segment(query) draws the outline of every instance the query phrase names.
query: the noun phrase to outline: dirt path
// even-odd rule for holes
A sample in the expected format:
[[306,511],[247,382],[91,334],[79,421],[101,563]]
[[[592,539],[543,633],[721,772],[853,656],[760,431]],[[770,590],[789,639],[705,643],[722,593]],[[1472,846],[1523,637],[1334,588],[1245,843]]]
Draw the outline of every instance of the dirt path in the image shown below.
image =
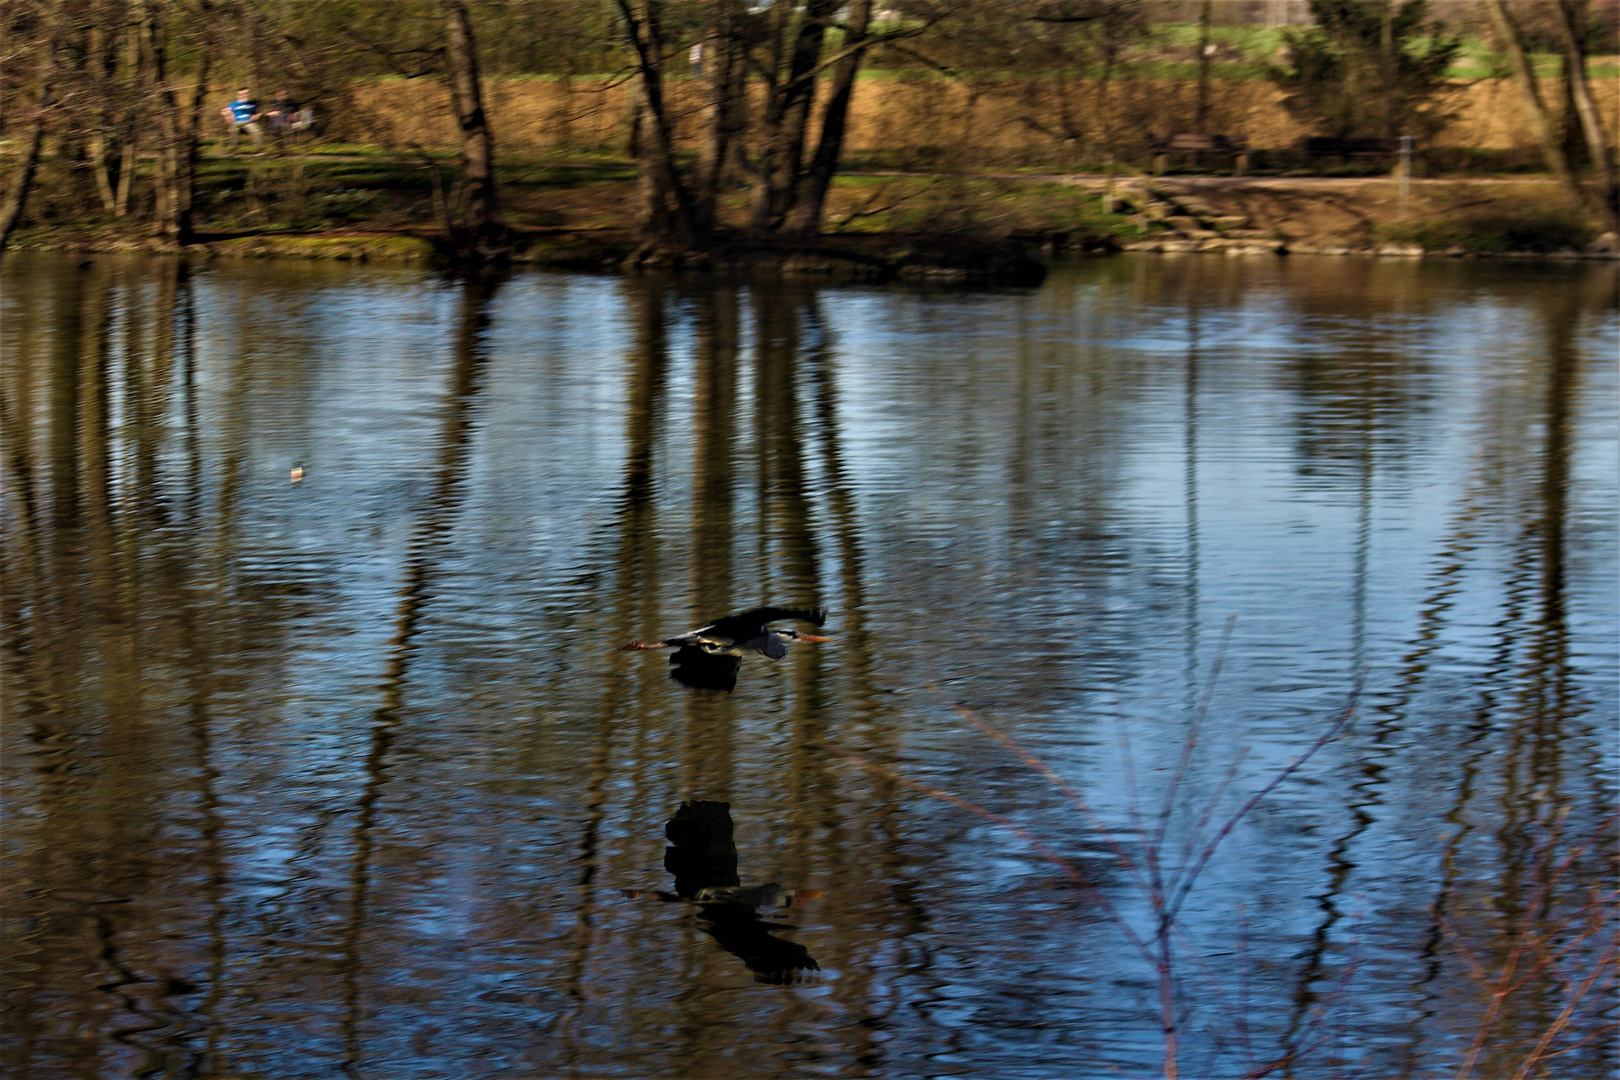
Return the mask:
[[[1527,230],[1545,229],[1549,237],[1580,232],[1557,184],[1545,178],[1414,179],[1405,185],[1395,178],[1251,177],[1173,177],[1131,181],[1123,185],[1143,197],[1168,201],[1196,217],[1190,238],[1216,221],[1224,232],[1275,238],[1293,251],[1332,253],[1379,250],[1387,254],[1418,254],[1422,249],[1458,252],[1512,221]],[[1586,249],[1585,253],[1613,257],[1613,239]],[[1548,240],[1550,248],[1574,255],[1576,245],[1571,240]],[[1100,186],[1102,181],[1086,177],[1086,186]]]

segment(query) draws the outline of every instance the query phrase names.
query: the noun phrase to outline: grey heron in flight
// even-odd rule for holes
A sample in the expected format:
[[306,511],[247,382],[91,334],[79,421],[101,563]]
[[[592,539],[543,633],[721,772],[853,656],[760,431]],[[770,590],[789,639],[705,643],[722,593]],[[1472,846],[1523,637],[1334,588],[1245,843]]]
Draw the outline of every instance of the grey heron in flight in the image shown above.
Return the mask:
[[788,619],[803,621],[819,628],[827,619],[823,609],[796,609],[773,607],[760,607],[726,617],[682,634],[654,643],[634,641],[621,646],[621,650],[641,650],[671,647],[677,650],[670,658],[672,679],[689,687],[729,692],[734,689],[741,658],[748,653],[757,653],[773,660],[784,658],[789,642],[828,642],[831,638],[790,629],[771,628],[769,622]]

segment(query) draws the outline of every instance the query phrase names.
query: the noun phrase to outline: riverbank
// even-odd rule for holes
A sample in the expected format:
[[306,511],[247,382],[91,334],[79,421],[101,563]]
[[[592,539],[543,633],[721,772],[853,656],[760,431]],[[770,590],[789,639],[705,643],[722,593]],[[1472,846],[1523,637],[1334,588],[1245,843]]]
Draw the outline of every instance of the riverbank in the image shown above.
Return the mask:
[[[1045,279],[1046,265],[1029,241],[1017,238],[982,238],[954,235],[893,235],[829,236],[803,241],[757,242],[741,239],[641,268],[630,264],[637,247],[627,229],[514,231],[508,259],[513,266],[610,274],[644,268],[748,277],[771,276],[882,283],[890,281],[1033,286]],[[179,251],[149,238],[124,235],[25,237],[18,250],[65,250],[87,253],[141,252],[183,257],[270,258],[348,261],[433,266],[447,261],[437,235],[412,232],[334,231],[318,233],[282,232],[207,236]]]
[[[1547,179],[1515,177],[1416,180],[1407,185],[1390,178],[1172,176],[1161,178],[1015,173],[963,175],[875,172],[841,175],[829,198],[826,235],[807,242],[732,241],[682,260],[680,268],[714,273],[769,274],[846,280],[1034,284],[1042,275],[1040,258],[1069,253],[1131,251],[1252,255],[1310,254],[1415,257],[1615,258],[1620,252],[1615,236],[1600,236],[1566,211],[1557,185]],[[430,186],[420,165],[359,155],[312,155],[296,158],[208,158],[199,202],[201,233],[186,253],[203,257],[276,257],[431,265],[441,259]],[[513,231],[512,261],[519,266],[599,272],[631,269],[634,174],[627,162],[512,162],[502,169],[504,209]],[[119,221],[47,213],[47,223],[19,231],[12,244],[18,248],[100,251],[160,250],[149,237]],[[729,221],[745,216],[745,192],[738,191],[726,208]]]
[[1276,178],[1181,177],[1150,182],[1132,181],[1123,192],[1145,232],[1122,246],[1127,250],[1172,252],[1259,253],[1388,256],[1592,258],[1613,259],[1620,255],[1620,237],[1601,235],[1567,209],[1561,190],[1551,180],[1515,178],[1418,180],[1405,183],[1390,177],[1342,179],[1292,177]]

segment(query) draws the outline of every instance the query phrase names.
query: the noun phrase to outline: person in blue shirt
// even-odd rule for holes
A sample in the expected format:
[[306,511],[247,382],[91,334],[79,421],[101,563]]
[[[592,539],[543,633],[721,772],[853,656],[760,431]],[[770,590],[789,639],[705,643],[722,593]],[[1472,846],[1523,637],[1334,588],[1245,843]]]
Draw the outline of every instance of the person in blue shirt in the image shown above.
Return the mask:
[[241,135],[244,131],[252,137],[256,151],[262,151],[264,140],[261,111],[258,103],[251,98],[249,88],[239,88],[237,97],[222,108],[221,114],[229,126],[229,145],[232,153],[238,148]]

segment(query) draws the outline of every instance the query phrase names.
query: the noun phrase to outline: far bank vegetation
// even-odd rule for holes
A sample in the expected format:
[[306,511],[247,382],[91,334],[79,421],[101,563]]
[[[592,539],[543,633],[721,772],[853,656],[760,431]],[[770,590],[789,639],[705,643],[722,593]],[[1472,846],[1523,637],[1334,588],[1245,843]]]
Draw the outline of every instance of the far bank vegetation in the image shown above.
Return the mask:
[[[1258,172],[1388,171],[1387,157],[1302,157],[1301,137],[1412,139],[1431,172],[1540,169],[1560,183],[1568,210],[1595,232],[1615,229],[1615,0],[896,0],[14,0],[4,8],[4,66],[0,70],[0,145],[5,165],[0,246],[27,224],[143,233],[178,249],[208,234],[338,226],[366,216],[340,212],[377,194],[417,204],[442,246],[475,261],[499,258],[517,230],[559,222],[591,182],[617,186],[592,206],[598,224],[624,227],[632,262],[655,263],[732,244],[802,244],[829,233],[904,218],[891,203],[915,196],[838,179],[851,170],[924,172],[954,183],[984,171],[1138,172],[1148,164],[1155,132],[1245,135]],[[259,103],[294,100],[317,118],[313,131],[267,132],[263,156],[228,155],[220,109],[244,85]],[[1226,169],[1227,160],[1179,159],[1177,168]]]

